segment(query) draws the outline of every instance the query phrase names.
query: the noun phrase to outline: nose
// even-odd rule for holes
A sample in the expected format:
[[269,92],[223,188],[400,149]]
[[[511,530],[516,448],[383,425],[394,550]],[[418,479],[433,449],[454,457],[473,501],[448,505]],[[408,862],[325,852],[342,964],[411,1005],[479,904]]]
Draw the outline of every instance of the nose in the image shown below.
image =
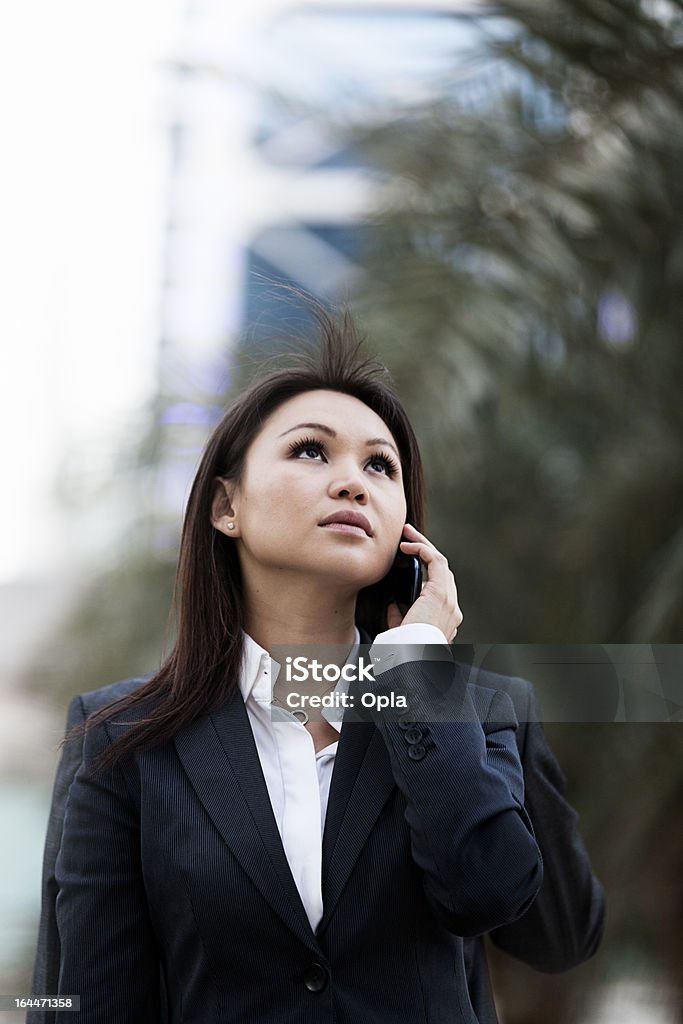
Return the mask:
[[330,485],[329,492],[333,497],[350,497],[362,504],[367,503],[367,493],[366,484],[361,471],[355,463],[351,463],[347,468],[336,472],[333,480]]

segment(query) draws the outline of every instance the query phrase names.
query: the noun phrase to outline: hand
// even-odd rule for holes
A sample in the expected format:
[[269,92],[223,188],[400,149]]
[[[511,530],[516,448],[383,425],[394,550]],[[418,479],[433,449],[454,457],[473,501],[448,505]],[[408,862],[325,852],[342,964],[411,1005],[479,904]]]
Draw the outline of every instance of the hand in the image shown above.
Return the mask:
[[445,556],[422,534],[410,524],[405,524],[403,533],[415,539],[401,541],[400,548],[404,553],[416,555],[427,568],[428,580],[422,584],[421,594],[403,617],[398,605],[393,601],[389,606],[387,612],[387,627],[390,628],[411,623],[428,623],[436,626],[443,632],[449,643],[454,639],[458,628],[463,620],[463,615],[458,603],[455,579]]

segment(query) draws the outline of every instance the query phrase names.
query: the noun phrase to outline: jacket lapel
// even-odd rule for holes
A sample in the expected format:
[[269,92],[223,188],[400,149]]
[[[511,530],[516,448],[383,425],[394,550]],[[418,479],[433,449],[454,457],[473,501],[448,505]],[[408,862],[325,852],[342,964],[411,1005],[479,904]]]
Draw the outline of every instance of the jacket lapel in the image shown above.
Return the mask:
[[231,701],[219,710],[197,720],[177,734],[174,741],[185,770],[202,804],[244,870],[287,926],[307,945],[317,950],[317,944],[290,869],[275,819],[243,698],[238,690]]
[[[331,782],[323,835],[322,854],[322,879],[323,915],[315,934],[320,936],[329,923],[339,898],[368,837],[395,784],[387,751],[383,739],[372,721],[353,721],[347,720],[342,726]],[[372,640],[364,630],[359,628],[361,644],[360,654],[367,653]],[[351,683],[348,693],[356,695],[355,707],[360,713],[359,686]]]
[[[323,916],[314,935],[289,866],[276,822],[243,698],[238,689],[226,706],[196,720],[174,737],[175,746],[188,776],[203,806],[249,877],[288,927],[313,949],[319,948],[316,941],[328,924],[341,893],[372,828],[395,785],[384,741],[372,721],[347,721],[342,725],[331,782],[322,843],[322,878]],[[371,644],[371,638],[361,630],[361,644]]]
[[364,845],[382,809],[395,785],[386,748],[379,732],[372,722],[346,722],[342,727],[331,783],[323,836],[322,867],[323,916],[315,933],[320,936],[328,924],[340,896]]

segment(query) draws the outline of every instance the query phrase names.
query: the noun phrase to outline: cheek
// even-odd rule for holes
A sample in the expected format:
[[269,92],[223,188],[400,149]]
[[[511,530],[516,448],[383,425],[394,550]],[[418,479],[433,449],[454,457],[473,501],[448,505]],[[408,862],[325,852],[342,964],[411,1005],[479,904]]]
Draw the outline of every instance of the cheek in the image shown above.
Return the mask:
[[392,520],[398,533],[400,534],[406,521],[407,511],[407,505],[405,495],[403,495],[398,501],[393,511]]
[[245,539],[260,550],[272,552],[289,545],[303,531],[309,528],[312,507],[310,495],[303,494],[282,474],[265,469],[257,485],[250,489],[243,505]]
[[259,516],[268,515],[276,517],[291,506],[293,495],[292,489],[288,488],[286,480],[269,466],[264,466],[257,475],[253,474],[248,485],[244,490],[243,504],[250,516]]

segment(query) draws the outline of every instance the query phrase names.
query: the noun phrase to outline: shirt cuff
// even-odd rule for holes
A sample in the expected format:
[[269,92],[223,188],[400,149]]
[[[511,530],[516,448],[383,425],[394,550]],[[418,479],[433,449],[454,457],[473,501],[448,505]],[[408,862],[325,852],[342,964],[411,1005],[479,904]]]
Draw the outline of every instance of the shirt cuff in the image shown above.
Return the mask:
[[374,676],[404,663],[420,661],[452,661],[453,657],[445,635],[437,626],[425,623],[412,623],[391,628],[377,635],[370,650]]

